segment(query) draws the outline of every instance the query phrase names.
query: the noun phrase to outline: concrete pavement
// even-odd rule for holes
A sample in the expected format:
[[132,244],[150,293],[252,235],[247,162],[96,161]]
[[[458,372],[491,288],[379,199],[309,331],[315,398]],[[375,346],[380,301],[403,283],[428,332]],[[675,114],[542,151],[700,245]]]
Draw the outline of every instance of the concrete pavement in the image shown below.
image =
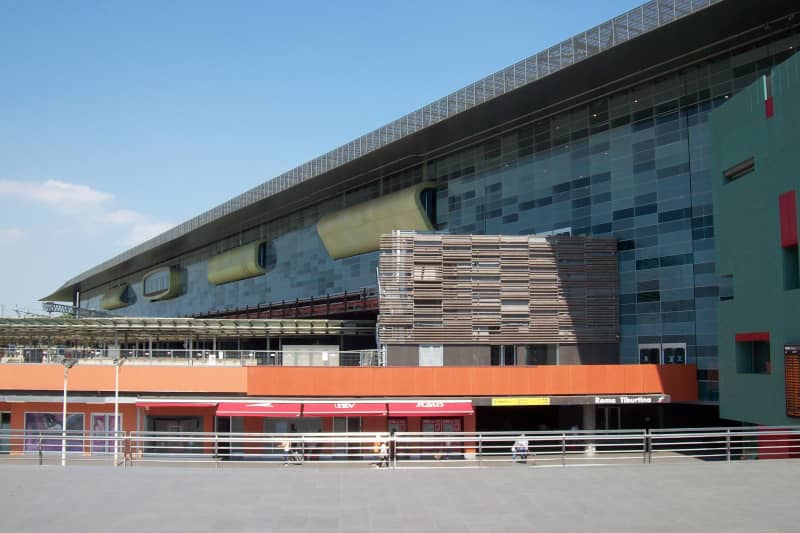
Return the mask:
[[97,466],[66,466],[0,465],[0,530],[17,533],[111,531],[122,533],[151,532],[376,531],[502,531],[509,532],[670,531],[706,532],[798,531],[800,508],[796,503],[800,480],[800,461],[757,461],[581,467],[514,466],[476,469],[424,469],[317,468],[309,464],[300,467],[216,469],[166,466],[128,469]]

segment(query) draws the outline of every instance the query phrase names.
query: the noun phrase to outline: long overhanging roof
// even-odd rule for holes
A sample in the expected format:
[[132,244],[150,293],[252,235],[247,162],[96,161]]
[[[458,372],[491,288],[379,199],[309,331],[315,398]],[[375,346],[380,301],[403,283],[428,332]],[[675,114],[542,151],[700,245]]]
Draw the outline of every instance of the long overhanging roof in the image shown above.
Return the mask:
[[258,224],[267,216],[274,220],[337,192],[419,162],[427,158],[476,142],[480,137],[558,110],[606,93],[616,86],[633,83],[723,51],[737,42],[747,42],[775,31],[769,24],[798,10],[785,0],[653,0],[484,78],[258,186],[76,276],[43,300],[71,300],[73,287],[88,290],[131,273],[158,264]]
[[375,322],[369,321],[313,319],[214,319],[129,317],[131,318],[86,318],[82,319],[64,318],[0,318],[0,343],[7,344],[32,339],[56,343],[79,340],[112,340],[158,338],[162,340],[184,340],[190,336],[194,338],[229,337],[249,338],[325,336],[332,335],[375,335]]

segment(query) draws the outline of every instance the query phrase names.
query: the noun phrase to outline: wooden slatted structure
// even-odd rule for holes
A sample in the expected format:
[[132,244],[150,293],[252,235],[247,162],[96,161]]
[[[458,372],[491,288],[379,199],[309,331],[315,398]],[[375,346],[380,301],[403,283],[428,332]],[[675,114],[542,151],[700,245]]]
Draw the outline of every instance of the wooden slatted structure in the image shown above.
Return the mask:
[[786,413],[788,417],[800,417],[800,346],[793,345],[784,347],[785,357],[784,361],[785,375]]
[[614,343],[618,342],[617,267],[616,240],[607,238],[560,236],[546,237],[490,235],[459,235],[396,232],[382,236],[379,266],[380,302],[379,329],[381,342],[385,344],[517,344]]

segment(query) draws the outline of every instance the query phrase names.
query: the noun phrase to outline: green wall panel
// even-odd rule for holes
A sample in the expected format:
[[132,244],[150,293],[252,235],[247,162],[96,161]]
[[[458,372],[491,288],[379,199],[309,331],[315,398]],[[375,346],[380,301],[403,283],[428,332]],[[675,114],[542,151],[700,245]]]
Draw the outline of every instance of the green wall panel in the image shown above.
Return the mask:
[[[718,273],[733,276],[734,299],[720,302],[719,325],[720,413],[722,417],[752,423],[771,425],[800,423],[800,419],[786,417],[783,354],[784,344],[800,343],[800,289],[784,290],[784,252],[781,246],[778,196],[783,193],[800,187],[800,56],[795,55],[772,71],[772,82],[775,114],[771,119],[765,116],[765,80],[758,80],[711,114],[711,124],[714,162],[713,177],[714,215],[718,252]],[[770,332],[771,374],[737,373],[735,334],[763,331]],[[724,170],[749,157],[755,157],[755,171],[731,181],[723,177]]]

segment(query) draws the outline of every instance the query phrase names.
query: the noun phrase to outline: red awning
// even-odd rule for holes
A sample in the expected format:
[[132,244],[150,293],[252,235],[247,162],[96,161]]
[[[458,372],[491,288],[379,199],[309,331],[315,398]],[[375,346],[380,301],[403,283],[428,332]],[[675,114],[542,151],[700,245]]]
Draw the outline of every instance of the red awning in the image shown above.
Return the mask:
[[161,401],[144,400],[136,402],[136,407],[149,408],[172,408],[179,407],[183,408],[188,407],[194,408],[195,407],[214,407],[218,404],[214,402],[184,401]]
[[284,402],[260,401],[258,402],[221,402],[217,410],[217,416],[233,416],[256,417],[300,417],[301,404],[294,402]]
[[471,401],[420,400],[415,401],[401,402],[389,402],[389,416],[424,416],[433,415],[437,416],[448,415],[454,416],[459,415],[472,415],[474,412]]
[[370,403],[348,402],[334,402],[332,403],[305,403],[303,409],[303,416],[386,416],[387,412],[385,403]]

